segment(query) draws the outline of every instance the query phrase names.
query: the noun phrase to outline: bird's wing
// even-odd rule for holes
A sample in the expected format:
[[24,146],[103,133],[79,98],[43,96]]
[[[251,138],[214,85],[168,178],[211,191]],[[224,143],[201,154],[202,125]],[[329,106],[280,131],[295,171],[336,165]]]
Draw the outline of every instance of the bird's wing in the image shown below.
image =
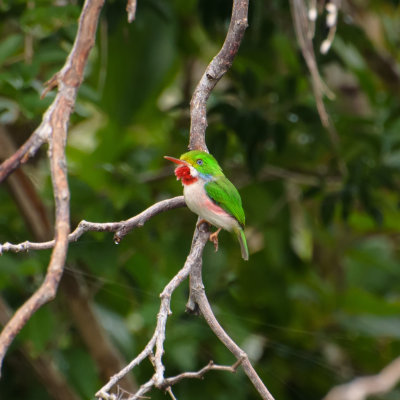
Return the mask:
[[245,215],[242,206],[241,198],[236,188],[225,176],[220,177],[216,180],[205,183],[205,189],[208,196],[217,204],[228,213],[234,217],[239,223],[243,228],[245,224]]

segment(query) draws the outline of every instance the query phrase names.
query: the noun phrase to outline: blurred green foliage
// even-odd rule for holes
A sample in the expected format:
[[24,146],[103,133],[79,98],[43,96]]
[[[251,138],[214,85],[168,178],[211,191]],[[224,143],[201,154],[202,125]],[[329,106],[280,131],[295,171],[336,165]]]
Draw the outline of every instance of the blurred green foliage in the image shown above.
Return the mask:
[[[250,6],[249,27],[232,69],[212,93],[208,106],[207,144],[241,192],[246,214],[250,261],[243,263],[236,239],[222,232],[218,254],[208,244],[204,254],[204,278],[209,299],[223,327],[253,358],[255,368],[277,400],[320,399],[335,385],[356,376],[376,373],[400,353],[399,199],[400,140],[399,9],[393,0],[353,2],[346,14],[341,14],[334,44],[327,56],[316,55],[321,72],[336,98],[326,104],[341,140],[337,154],[320,122],[310,84],[309,75],[297,45],[288,2],[253,0]],[[188,148],[189,99],[202,71],[223,43],[232,4],[229,0],[185,1],[139,0],[136,21],[127,25],[124,1],[113,1],[104,4],[97,39],[70,125],[68,152],[72,226],[84,219],[92,221],[117,221],[135,215],[156,201],[182,193],[162,155],[178,156]],[[110,234],[87,234],[70,246],[66,274],[77,273],[91,293],[96,312],[113,342],[128,361],[142,349],[153,333],[161,289],[182,265],[189,250],[196,217],[184,208],[159,215],[115,245]],[[39,100],[42,84],[61,68],[74,40],[81,2],[2,0],[0,6],[0,121],[18,145],[35,129],[55,93]],[[0,389],[1,399],[51,399],[27,363],[18,363],[18,347],[28,343],[32,359],[45,352],[52,359],[81,398],[90,398],[101,384],[96,366],[59,298],[36,313],[23,330],[6,357]],[[168,321],[165,361],[167,376],[204,367],[211,359],[220,364],[233,364],[233,358],[215,338],[203,320],[184,314],[188,292],[186,283],[173,294],[172,315]],[[16,308],[40,285],[50,255],[48,251],[25,254],[3,254],[0,259],[0,289],[10,306]],[[250,399],[258,397],[243,373],[210,372],[203,381],[184,381],[173,389],[178,399]],[[0,242],[33,239],[5,185],[0,188]],[[52,192],[44,151],[26,167],[45,205],[52,211]],[[146,363],[135,371],[136,381],[145,382],[153,372]],[[323,16],[317,22],[316,49],[325,36]],[[338,171],[338,160],[345,164],[348,173]],[[165,394],[153,391],[152,399],[165,398]],[[385,400],[396,396],[396,392],[378,397]],[[286,173],[277,175],[276,166]]]

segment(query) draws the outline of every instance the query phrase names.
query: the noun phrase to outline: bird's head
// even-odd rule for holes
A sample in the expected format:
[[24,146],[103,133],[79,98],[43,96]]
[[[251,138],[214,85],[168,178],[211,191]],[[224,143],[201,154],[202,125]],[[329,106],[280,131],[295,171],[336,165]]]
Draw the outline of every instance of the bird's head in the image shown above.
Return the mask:
[[206,181],[212,180],[219,175],[223,175],[222,170],[215,158],[211,154],[198,150],[193,150],[181,155],[180,159],[167,156],[163,157],[179,165],[175,170],[176,179],[181,179],[183,184],[186,185],[196,182],[198,179],[202,179]]

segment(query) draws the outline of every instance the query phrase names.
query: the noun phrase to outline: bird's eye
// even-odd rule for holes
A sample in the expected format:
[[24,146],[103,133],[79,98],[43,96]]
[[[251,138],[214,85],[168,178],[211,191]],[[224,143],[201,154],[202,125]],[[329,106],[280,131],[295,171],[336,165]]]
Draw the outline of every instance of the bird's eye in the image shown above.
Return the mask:
[[198,159],[197,158],[196,163],[201,166],[202,164],[203,166],[203,160],[202,159]]

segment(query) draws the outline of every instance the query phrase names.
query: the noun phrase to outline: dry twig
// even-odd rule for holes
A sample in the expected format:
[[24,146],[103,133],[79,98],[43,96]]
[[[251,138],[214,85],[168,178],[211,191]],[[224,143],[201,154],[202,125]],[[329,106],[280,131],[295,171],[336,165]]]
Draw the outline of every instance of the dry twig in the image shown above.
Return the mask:
[[218,338],[236,358],[243,368],[246,374],[256,389],[264,400],[273,400],[273,397],[264,384],[253,367],[247,355],[232,339],[224,330],[216,318],[212,310],[206,295],[204,285],[202,279],[202,259],[200,258],[193,266],[190,273],[190,293],[187,308],[191,311],[195,312],[198,308],[201,313],[214,333]]
[[146,393],[153,387],[164,388],[172,384],[165,384],[164,371],[164,367],[162,361],[164,350],[163,346],[165,338],[166,320],[171,313],[170,306],[171,296],[175,289],[188,277],[193,266],[201,260],[203,249],[208,240],[209,232],[196,229],[194,235],[190,252],[183,267],[171,280],[166,286],[160,295],[161,301],[160,309],[157,318],[157,322],[154,334],[140,354],[134,359],[122,370],[112,377],[107,384],[96,393],[96,397],[107,400],[114,399],[114,395],[109,393],[110,390],[117,382],[145,359],[149,357],[155,368],[155,374],[149,381],[142,385],[136,393],[129,398],[129,400],[138,399]]
[[[253,368],[246,353],[233,341],[220,325],[214,315],[207,299],[201,277],[203,249],[209,237],[209,232],[202,230],[203,224],[195,230],[191,249],[184,266],[165,288],[161,295],[161,305],[154,334],[142,352],[124,369],[112,377],[108,383],[95,395],[103,400],[113,400],[117,397],[109,391],[118,381],[146,358],[151,360],[155,369],[155,373],[153,377],[140,387],[136,393],[129,397],[129,400],[135,400],[140,398],[154,387],[167,390],[172,399],[175,398],[170,387],[185,378],[201,378],[204,373],[212,369],[216,369],[234,372],[239,365],[243,365],[243,369],[263,399],[268,400],[273,400],[273,398]],[[164,352],[165,328],[169,311],[170,298],[174,290],[190,275],[190,294],[187,309],[192,312],[199,309],[209,326],[220,340],[236,357],[237,361],[232,367],[214,366],[210,364],[197,372],[186,372],[171,378],[165,378],[162,357]],[[195,90],[191,102],[191,126],[189,144],[189,149],[199,149],[207,151],[205,140],[205,131],[207,126],[206,111],[206,103],[213,88],[230,67],[236,55],[247,25],[248,0],[234,0],[231,20],[226,38],[221,50],[208,66]]]
[[[112,378],[96,395],[100,399],[116,399],[116,395],[110,392],[114,385],[145,359],[149,358],[154,365],[155,373],[152,378],[140,387],[129,399],[138,399],[154,387],[166,390],[174,400],[171,386],[186,378],[200,378],[209,370],[221,370],[235,372],[238,366],[242,365],[245,372],[263,399],[272,400],[273,398],[253,368],[246,353],[232,340],[219,324],[212,311],[205,293],[201,275],[203,249],[209,238],[208,228],[203,225],[195,229],[191,250],[183,267],[166,286],[160,296],[161,302],[154,334],[140,354]],[[104,0],[86,0],[81,16],[78,32],[74,46],[63,69],[50,80],[44,94],[57,85],[59,90],[53,103],[44,115],[42,123],[22,147],[0,166],[0,181],[36,152],[46,140],[49,144],[49,154],[56,205],[56,221],[55,240],[41,243],[26,242],[15,245],[7,243],[0,246],[0,251],[20,251],[34,249],[54,248],[47,275],[43,284],[27,303],[18,311],[3,332],[0,338],[0,350],[3,349],[2,356],[17,333],[37,308],[55,296],[58,284],[62,273],[69,241],[76,240],[86,231],[113,231],[117,242],[136,226],[141,226],[151,217],[168,209],[181,207],[185,204],[182,196],[156,203],[140,214],[128,220],[115,223],[91,223],[83,220],[74,231],[69,235],[69,194],[67,182],[65,162],[65,147],[68,120],[74,104],[77,91],[82,80],[84,66],[93,43],[100,10]],[[185,372],[173,377],[165,378],[163,360],[165,335],[167,319],[171,312],[170,307],[172,293],[190,274],[190,295],[188,309],[194,310],[198,308],[215,334],[235,356],[237,360],[233,366],[221,366],[210,363],[197,372]],[[230,67],[237,53],[247,25],[248,0],[234,0],[231,20],[226,39],[220,51],[208,66],[193,95],[191,103],[191,127],[189,148],[207,150],[205,141],[206,117],[206,102],[213,88]],[[128,0],[128,20],[134,19],[136,1]]]
[[[340,140],[334,125],[326,109],[324,101],[324,95],[330,98],[334,98],[334,94],[330,91],[323,81],[320,75],[317,64],[312,40],[313,36],[314,22],[313,20],[315,11],[312,12],[312,18],[310,20],[304,0],[290,0],[292,17],[298,42],[309,71],[310,71],[312,88],[321,122],[328,132],[329,137],[332,144],[333,150],[336,156],[339,171],[343,175],[347,175],[347,168],[344,162],[338,156],[338,152]],[[330,39],[334,40],[332,35]]]
[[12,156],[7,159],[0,167],[0,182],[6,178],[9,174],[36,152],[43,143],[47,142],[49,146],[48,156],[49,156],[56,212],[55,225],[55,238],[54,247],[44,282],[40,287],[17,311],[1,332],[0,337],[0,369],[7,350],[17,334],[37,309],[54,298],[57,291],[58,284],[62,275],[68,247],[69,221],[69,192],[66,167],[65,150],[69,118],[74,106],[77,92],[82,81],[84,69],[91,49],[94,43],[98,19],[104,0],[86,0],[80,17],[77,35],[72,49],[63,68],[52,80],[51,87],[57,82],[58,92],[53,102],[44,115],[41,124],[22,147]]
[[205,139],[205,131],[207,126],[206,105],[208,99],[211,92],[218,82],[231,66],[236,55],[248,24],[247,16],[248,12],[248,0],[234,0],[231,19],[226,38],[220,51],[213,59],[206,69],[199,82],[193,94],[190,105],[191,105],[190,111],[191,121],[189,145],[189,150],[199,149],[207,151]]
[[[68,235],[68,242],[76,242],[83,234],[90,231],[103,232],[116,232],[113,239],[118,243],[132,230],[137,227],[142,227],[146,221],[158,214],[165,211],[186,206],[183,196],[178,196],[173,198],[160,201],[154,204],[139,214],[124,221],[100,223],[86,221],[84,220],[80,222],[75,230]],[[17,244],[12,244],[8,242],[0,245],[0,255],[4,252],[19,252],[33,250],[41,250],[53,248],[55,244],[55,240],[37,243],[27,241]]]
[[130,23],[134,21],[136,16],[137,0],[128,0],[126,9],[128,16],[128,22]]
[[357,378],[347,383],[332,388],[324,398],[323,400],[365,400],[368,396],[379,395],[390,392],[400,380],[400,357],[398,357],[383,369],[382,371],[375,375],[362,377]]

